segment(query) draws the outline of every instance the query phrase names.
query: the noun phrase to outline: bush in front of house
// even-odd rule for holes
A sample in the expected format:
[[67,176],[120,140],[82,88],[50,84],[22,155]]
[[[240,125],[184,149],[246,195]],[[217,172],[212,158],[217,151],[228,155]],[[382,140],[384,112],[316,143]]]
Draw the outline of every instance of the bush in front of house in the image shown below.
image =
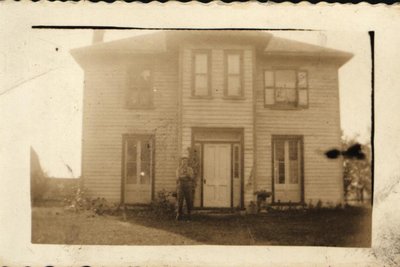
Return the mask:
[[164,189],[158,192],[156,198],[152,201],[150,205],[150,209],[154,214],[159,215],[174,215],[176,210],[176,192],[165,191]]
[[120,206],[118,204],[109,202],[104,198],[96,197],[98,198],[93,198],[89,197],[85,189],[79,186],[77,186],[73,193],[65,198],[65,209],[70,210],[77,212],[88,211],[92,212],[97,215],[115,215],[118,211]]

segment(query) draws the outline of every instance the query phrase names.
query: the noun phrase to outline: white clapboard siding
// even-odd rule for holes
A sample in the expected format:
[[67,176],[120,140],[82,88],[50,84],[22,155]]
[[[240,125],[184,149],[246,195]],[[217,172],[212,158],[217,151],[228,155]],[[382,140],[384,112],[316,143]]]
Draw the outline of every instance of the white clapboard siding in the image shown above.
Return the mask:
[[[182,56],[182,130],[182,154],[191,145],[192,137],[192,127],[208,127],[231,128],[239,128],[244,129],[244,183],[246,184],[252,168],[254,159],[253,138],[254,127],[253,118],[254,111],[253,100],[253,63],[254,50],[249,46],[237,46],[231,47],[227,44],[219,46],[215,44],[211,46],[203,44],[200,46],[187,46],[181,50]],[[212,99],[198,99],[192,97],[192,49],[209,49],[211,53],[211,79]],[[225,74],[224,69],[224,50],[233,48],[243,50],[243,75],[244,99],[224,99]],[[252,191],[247,190],[245,193],[245,202],[252,200],[253,195]],[[234,203],[238,202],[237,196],[234,196]]]
[[[342,181],[342,163],[340,159],[335,160],[327,159],[324,152],[332,148],[340,148],[340,130],[338,76],[337,67],[320,62],[320,64],[304,61],[279,62],[266,59],[258,61],[256,79],[256,135],[257,149],[256,153],[257,163],[257,188],[271,190],[272,174],[271,135],[304,135],[304,194],[307,204],[311,199],[314,203],[319,200],[324,201],[338,202],[342,201],[343,186]],[[308,71],[309,93],[309,108],[298,110],[276,110],[264,107],[263,78],[263,69],[272,66],[282,66],[286,64],[291,67],[297,66]]]
[[[155,156],[155,192],[164,189],[175,189],[175,170],[177,162],[177,149],[178,145],[177,134],[178,58],[176,54],[171,56],[159,56],[152,58],[155,62],[153,74],[154,102],[154,109],[142,110],[125,108],[125,95],[126,85],[125,64],[116,64],[114,60],[92,68],[85,70],[83,137],[83,155],[82,170],[84,186],[94,197],[105,197],[111,201],[119,202],[121,198],[122,138],[123,134],[154,134],[156,151]],[[133,57],[129,64],[135,64]]]

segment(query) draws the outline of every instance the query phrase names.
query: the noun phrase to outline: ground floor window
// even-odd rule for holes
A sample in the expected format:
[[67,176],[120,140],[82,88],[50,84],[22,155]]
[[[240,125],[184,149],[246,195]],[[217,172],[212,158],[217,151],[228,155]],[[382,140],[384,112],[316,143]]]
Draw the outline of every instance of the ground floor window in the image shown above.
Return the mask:
[[152,175],[152,171],[153,157],[152,159],[153,146],[152,137],[148,135],[129,135],[125,140],[125,145],[124,143],[125,151],[125,180],[126,184],[150,184]]

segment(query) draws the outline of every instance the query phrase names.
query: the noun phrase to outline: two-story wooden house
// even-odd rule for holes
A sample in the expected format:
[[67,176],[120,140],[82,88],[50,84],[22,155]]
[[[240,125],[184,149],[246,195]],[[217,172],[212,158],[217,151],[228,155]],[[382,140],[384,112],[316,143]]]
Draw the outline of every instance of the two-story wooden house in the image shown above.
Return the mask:
[[98,43],[71,51],[72,55],[84,70],[82,169],[83,184],[92,196],[104,197],[111,201],[126,203],[148,203],[161,189],[176,190],[175,171],[181,156],[186,155],[189,147],[195,148],[201,159],[201,168],[196,190],[195,207],[243,207],[255,198],[254,191],[265,189],[273,193],[272,201],[283,203],[306,203],[319,201],[337,203],[343,200],[342,161],[329,159],[323,154],[327,149],[341,147],[338,76],[338,69],[353,56],[349,53],[275,37],[270,33],[258,31],[165,31],[104,43]]

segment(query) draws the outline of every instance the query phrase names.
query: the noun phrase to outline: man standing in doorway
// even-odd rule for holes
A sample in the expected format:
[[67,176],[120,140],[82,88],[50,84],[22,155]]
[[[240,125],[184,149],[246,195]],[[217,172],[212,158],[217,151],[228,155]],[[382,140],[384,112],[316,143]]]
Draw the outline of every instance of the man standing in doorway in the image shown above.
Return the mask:
[[188,157],[182,157],[178,168],[176,173],[177,179],[177,186],[178,208],[178,212],[175,220],[181,220],[183,217],[183,201],[185,200],[187,208],[188,218],[190,221],[191,217],[191,212],[193,204],[193,199],[194,177],[194,173],[192,168],[188,164]]

